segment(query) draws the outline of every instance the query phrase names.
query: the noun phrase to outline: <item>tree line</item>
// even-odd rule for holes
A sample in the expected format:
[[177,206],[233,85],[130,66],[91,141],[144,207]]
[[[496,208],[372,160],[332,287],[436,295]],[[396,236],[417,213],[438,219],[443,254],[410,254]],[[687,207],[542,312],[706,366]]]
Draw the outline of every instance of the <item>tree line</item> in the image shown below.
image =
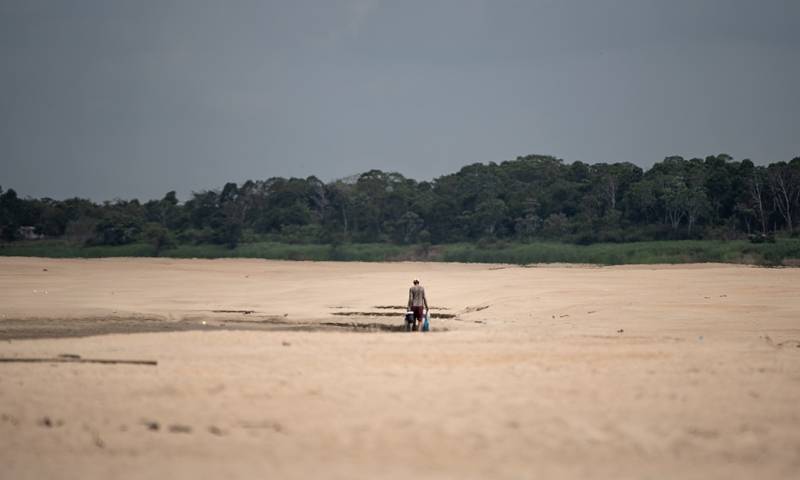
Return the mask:
[[671,156],[645,170],[631,163],[598,164],[568,163],[551,156],[531,155],[500,163],[476,163],[430,181],[417,181],[396,173],[373,170],[349,178],[326,183],[317,178],[280,178],[225,184],[222,188],[194,192],[186,202],[180,202],[173,190],[157,201],[119,200],[99,204],[86,199],[20,198],[13,189],[0,190],[0,234],[5,241],[19,240],[27,233],[96,245],[115,245],[147,241],[163,249],[177,243],[236,245],[240,242],[265,240],[295,243],[339,244],[349,242],[367,243],[428,244],[462,242],[554,240],[581,244],[676,239],[732,239],[749,237],[754,241],[768,241],[776,232],[795,236],[800,217],[800,157],[763,166],[721,154],[700,159]]

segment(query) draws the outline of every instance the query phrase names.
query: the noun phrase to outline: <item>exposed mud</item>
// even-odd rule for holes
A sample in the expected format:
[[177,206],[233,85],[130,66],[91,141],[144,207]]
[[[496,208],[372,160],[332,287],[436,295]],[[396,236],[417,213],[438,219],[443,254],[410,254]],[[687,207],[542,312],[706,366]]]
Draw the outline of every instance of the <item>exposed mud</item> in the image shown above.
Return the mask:
[[182,322],[174,322],[153,318],[115,318],[97,317],[99,318],[63,319],[7,319],[0,321],[0,341],[27,339],[74,337],[84,337],[97,335],[160,332],[203,330],[212,330],[219,329],[209,324]]
[[[164,332],[207,331],[229,330],[234,331],[348,331],[357,332],[405,332],[405,325],[401,318],[395,323],[362,322],[300,321],[288,321],[283,316],[257,319],[221,319],[170,321],[158,319],[126,318],[40,319],[12,319],[0,320],[0,341],[53,338],[82,337],[101,335]],[[446,331],[438,327],[435,331]]]
[[[368,312],[348,311],[343,312],[332,312],[331,315],[342,316],[371,317],[398,317],[399,313],[389,312]],[[430,318],[437,319],[452,319],[457,316],[454,314],[430,312]]]

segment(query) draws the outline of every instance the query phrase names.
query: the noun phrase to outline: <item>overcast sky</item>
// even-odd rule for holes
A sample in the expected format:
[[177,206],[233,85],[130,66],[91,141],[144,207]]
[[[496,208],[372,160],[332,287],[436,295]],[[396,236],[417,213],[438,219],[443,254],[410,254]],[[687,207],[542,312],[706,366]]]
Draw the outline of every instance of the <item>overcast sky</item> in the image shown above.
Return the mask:
[[423,180],[454,171],[469,163],[507,160],[530,153],[551,154],[567,161],[602,162],[628,161],[646,167],[668,155],[702,156],[724,152],[762,164],[800,156],[800,1],[788,0],[585,0],[457,0],[225,1],[205,0],[0,0],[0,185],[30,196],[151,199],[174,189],[184,201],[191,191],[220,187],[227,181],[313,175],[330,180],[377,168]]

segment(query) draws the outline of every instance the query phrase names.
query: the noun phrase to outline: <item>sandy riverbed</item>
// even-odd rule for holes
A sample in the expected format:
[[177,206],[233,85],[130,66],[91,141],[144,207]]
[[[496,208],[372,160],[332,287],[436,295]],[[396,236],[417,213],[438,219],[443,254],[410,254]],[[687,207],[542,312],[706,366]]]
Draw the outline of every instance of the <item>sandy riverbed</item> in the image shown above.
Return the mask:
[[[27,363],[0,363],[0,479],[53,478],[399,478],[798,478],[800,455],[800,269],[769,269],[721,265],[607,267],[517,267],[500,265],[325,263],[242,260],[179,260],[133,259],[71,260],[0,258],[0,358],[47,357],[70,354],[88,358],[156,360],[158,366]],[[431,334],[396,332],[412,277],[420,276],[436,314]]]

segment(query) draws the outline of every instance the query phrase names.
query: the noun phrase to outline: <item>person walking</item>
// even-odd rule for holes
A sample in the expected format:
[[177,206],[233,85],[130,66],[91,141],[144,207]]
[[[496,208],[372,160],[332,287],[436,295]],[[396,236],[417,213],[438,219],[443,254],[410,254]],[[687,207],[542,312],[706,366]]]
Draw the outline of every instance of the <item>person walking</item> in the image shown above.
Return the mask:
[[418,279],[413,279],[413,285],[409,290],[408,309],[413,312],[414,319],[413,330],[421,330],[424,316],[428,309],[428,305],[425,293],[425,289],[418,283],[420,283]]

